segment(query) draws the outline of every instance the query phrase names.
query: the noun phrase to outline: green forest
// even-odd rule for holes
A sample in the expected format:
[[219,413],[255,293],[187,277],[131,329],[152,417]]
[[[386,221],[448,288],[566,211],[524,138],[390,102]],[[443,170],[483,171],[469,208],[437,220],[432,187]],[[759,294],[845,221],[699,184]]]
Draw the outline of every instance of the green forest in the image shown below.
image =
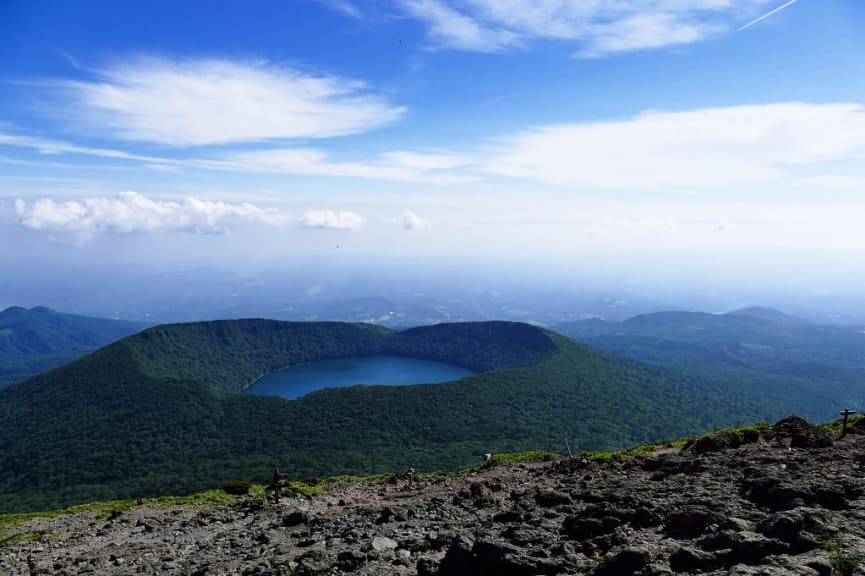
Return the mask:
[[[227,480],[265,481],[274,466],[295,478],[377,473],[413,467],[421,471],[459,468],[477,464],[482,453],[540,449],[563,452],[566,438],[574,450],[608,449],[698,433],[720,426],[776,418],[785,409],[766,405],[759,394],[618,357],[530,325],[505,322],[445,324],[398,332],[363,324],[282,322],[266,320],[237,320],[159,326],[122,340],[56,370],[0,390],[0,513],[50,508],[91,500],[189,493],[216,486]],[[243,387],[265,372],[302,362],[344,356],[382,353],[439,360],[477,370],[478,374],[454,382],[404,386],[364,386],[321,390],[295,400],[243,394]]]
[[832,419],[842,408],[865,409],[865,397],[862,393],[865,375],[865,337],[860,327],[818,324],[765,308],[750,308],[725,314],[673,311],[639,315],[619,323],[595,319],[558,325],[555,330],[592,346],[632,359],[681,370],[735,389],[752,390],[764,395],[764,402],[818,421]]
[[145,324],[60,313],[45,307],[26,308],[11,306],[0,311],[0,388],[33,375],[44,372],[71,361],[121,338],[135,333],[145,328]]

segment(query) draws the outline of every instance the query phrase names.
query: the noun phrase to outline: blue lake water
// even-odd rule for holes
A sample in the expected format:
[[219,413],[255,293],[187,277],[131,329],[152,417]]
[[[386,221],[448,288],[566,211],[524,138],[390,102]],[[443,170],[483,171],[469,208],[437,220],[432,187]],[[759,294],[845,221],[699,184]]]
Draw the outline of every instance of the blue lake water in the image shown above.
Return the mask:
[[309,363],[270,373],[248,388],[246,392],[258,395],[279,396],[289,399],[294,399],[319,389],[345,387],[357,385],[401,385],[434,383],[456,380],[475,373],[467,369],[444,363],[410,358],[390,356],[368,356],[343,358]]

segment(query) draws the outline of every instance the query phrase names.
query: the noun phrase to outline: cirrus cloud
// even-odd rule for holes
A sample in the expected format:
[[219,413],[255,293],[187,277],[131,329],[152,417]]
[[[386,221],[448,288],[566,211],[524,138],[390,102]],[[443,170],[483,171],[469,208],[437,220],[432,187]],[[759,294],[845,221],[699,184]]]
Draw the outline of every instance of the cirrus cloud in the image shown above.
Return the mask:
[[814,104],[796,102],[690,110],[681,112],[649,111],[621,121],[541,126],[498,140],[481,168],[490,173],[585,190],[614,190],[720,189],[740,184],[773,182],[789,176],[797,166],[814,165],[865,154],[865,105],[849,103]]
[[263,61],[245,62],[215,59],[183,60],[179,61],[151,57],[122,62],[96,73],[97,79],[92,81],[65,81],[54,83],[52,87],[59,86],[64,97],[69,97],[76,117],[81,118],[87,128],[121,139],[173,146],[191,146],[297,138],[324,138],[363,132],[392,122],[401,116],[405,109],[368,92],[364,83],[332,75],[317,75]]
[[429,35],[435,47],[478,52],[499,52],[524,45],[531,40],[552,40],[571,44],[579,56],[590,57],[697,42],[732,29],[735,22],[754,15],[766,5],[767,0],[645,0],[626,2],[619,0],[595,0],[587,3],[570,0],[470,0],[463,2],[452,0],[400,0],[407,15],[427,23]]

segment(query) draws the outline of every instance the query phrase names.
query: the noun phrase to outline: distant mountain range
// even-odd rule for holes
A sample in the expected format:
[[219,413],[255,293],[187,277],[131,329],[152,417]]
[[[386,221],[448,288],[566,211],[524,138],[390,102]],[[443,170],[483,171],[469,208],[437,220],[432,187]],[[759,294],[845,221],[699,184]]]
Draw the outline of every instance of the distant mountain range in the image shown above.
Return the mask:
[[823,420],[833,417],[833,412],[846,406],[858,409],[865,407],[865,330],[857,327],[817,324],[767,308],[748,308],[725,314],[712,314],[696,312],[661,312],[635,316],[619,323],[594,319],[557,325],[554,329],[577,340],[622,356],[659,365],[682,369],[728,386],[750,387],[765,395],[765,402],[786,406],[793,411]]
[[146,325],[142,323],[96,318],[62,313],[43,307],[28,309],[13,306],[0,311],[0,387],[35,374],[49,370],[124,337],[144,329]]

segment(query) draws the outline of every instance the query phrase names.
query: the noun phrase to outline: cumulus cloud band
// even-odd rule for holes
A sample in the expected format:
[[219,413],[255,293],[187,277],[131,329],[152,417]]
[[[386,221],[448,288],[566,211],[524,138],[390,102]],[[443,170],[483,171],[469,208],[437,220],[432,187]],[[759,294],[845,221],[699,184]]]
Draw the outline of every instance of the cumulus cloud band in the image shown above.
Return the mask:
[[363,224],[363,219],[355,213],[350,211],[316,210],[312,210],[304,213],[298,222],[302,226],[309,228],[317,228],[354,231],[360,229]]
[[73,233],[86,237],[102,232],[129,233],[176,230],[204,233],[224,233],[229,231],[232,224],[243,223],[255,223],[270,226],[284,226],[288,221],[287,217],[277,210],[260,208],[248,203],[235,204],[191,198],[178,202],[152,200],[134,191],[126,191],[111,197],[88,198],[78,201],[57,202],[46,197],[29,203],[22,199],[16,200],[15,207],[20,225],[35,230]]

